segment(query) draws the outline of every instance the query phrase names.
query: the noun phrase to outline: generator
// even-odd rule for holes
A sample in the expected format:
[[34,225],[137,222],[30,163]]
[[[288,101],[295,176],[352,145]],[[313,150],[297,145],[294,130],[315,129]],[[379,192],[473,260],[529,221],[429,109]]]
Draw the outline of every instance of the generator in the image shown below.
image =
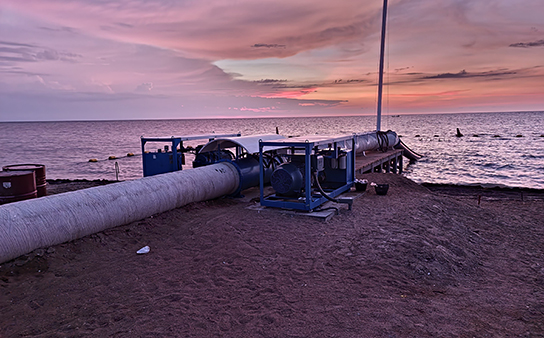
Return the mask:
[[[262,206],[308,211],[314,210],[329,200],[338,201],[334,198],[351,189],[355,179],[355,139],[353,135],[323,136],[316,135],[284,139],[261,141],[259,145],[260,187],[260,200]],[[284,162],[275,168],[270,176],[270,180],[274,193],[264,197],[264,188],[266,181],[266,162],[271,157],[282,157]]]

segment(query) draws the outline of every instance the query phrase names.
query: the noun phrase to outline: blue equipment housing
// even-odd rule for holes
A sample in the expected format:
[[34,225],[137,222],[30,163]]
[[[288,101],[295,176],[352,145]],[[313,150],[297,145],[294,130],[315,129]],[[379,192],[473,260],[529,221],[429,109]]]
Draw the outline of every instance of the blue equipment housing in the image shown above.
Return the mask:
[[[205,135],[195,135],[175,137],[161,137],[149,138],[141,137],[141,142],[143,166],[143,175],[144,177],[181,170],[183,165],[185,164],[185,153],[192,151],[194,149],[184,147],[183,142],[193,140],[204,140],[208,139],[210,141],[222,137],[233,137],[240,136],[240,134],[209,134]],[[157,151],[151,152],[145,150],[145,145],[149,142],[154,142],[169,143],[162,148],[157,149]]]
[[[317,136],[299,137],[279,140],[259,141],[260,195],[261,206],[266,206],[307,211],[311,211],[328,201],[351,189],[355,179],[355,139],[353,135],[341,136]],[[264,197],[265,178],[267,174],[266,165],[266,153],[270,157],[271,148],[273,153],[280,155],[286,162],[277,167],[271,175],[270,180],[275,193]]]
[[[242,191],[251,187],[260,186],[260,195],[261,205],[291,209],[310,211],[350,189],[354,183],[356,139],[354,135],[341,136],[313,136],[288,138],[273,134],[241,137],[240,134],[221,135],[211,134],[164,138],[141,138],[144,177],[181,170],[185,159],[185,153],[198,151],[193,162],[193,168],[221,162],[230,162],[239,173],[239,186],[232,196],[239,196]],[[159,149],[155,152],[145,152],[145,145],[149,142],[169,142],[163,149]],[[183,141],[208,139],[209,142],[195,149],[183,146]],[[270,182],[276,194],[264,197],[264,185]]]

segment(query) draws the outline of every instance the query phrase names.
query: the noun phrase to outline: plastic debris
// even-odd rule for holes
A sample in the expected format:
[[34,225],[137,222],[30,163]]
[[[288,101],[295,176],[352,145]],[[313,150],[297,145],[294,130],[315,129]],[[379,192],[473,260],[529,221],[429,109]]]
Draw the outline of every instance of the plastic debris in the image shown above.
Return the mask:
[[150,252],[150,248],[149,246],[145,246],[143,247],[137,251],[137,254],[146,254]]

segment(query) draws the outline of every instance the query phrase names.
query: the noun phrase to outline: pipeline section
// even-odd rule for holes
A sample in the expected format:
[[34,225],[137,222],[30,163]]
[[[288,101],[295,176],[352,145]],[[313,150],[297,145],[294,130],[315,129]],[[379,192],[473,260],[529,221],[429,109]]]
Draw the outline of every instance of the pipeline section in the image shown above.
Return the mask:
[[[8,204],[0,206],[0,263],[4,262],[42,247],[46,247],[83,237],[110,228],[126,224],[191,203],[212,199],[227,195],[236,195],[247,188],[259,185],[259,162],[254,156],[235,160],[222,159],[218,162],[189,170],[181,170],[142,178],[137,180],[123,182]],[[388,150],[399,143],[397,134],[391,131],[355,134],[355,152],[360,153],[370,150]],[[264,168],[265,181],[269,180],[275,165]]]
[[355,139],[355,150],[356,154],[360,154],[364,151],[377,150],[382,150],[384,151],[395,146],[399,141],[399,139],[396,133],[392,131],[387,131],[385,132],[372,132],[356,134],[354,135]]
[[398,149],[403,149],[403,156],[407,157],[411,162],[413,162],[417,161],[423,157],[424,156],[414,151],[410,148],[401,140],[398,141],[400,142],[396,144],[395,148]]
[[240,184],[240,172],[232,163],[223,162],[190,170],[179,171],[97,187],[8,204],[0,206],[0,263],[10,260],[39,248],[51,246],[76,239],[114,227],[119,226],[192,203],[216,198],[236,192]]

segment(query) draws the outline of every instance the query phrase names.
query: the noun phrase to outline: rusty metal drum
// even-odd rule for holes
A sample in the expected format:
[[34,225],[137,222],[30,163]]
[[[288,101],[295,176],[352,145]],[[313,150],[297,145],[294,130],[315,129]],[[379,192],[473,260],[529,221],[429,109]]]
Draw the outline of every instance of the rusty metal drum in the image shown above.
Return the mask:
[[36,184],[37,194],[38,197],[47,196],[47,189],[46,174],[45,165],[39,164],[16,164],[14,165],[8,165],[3,167],[2,169],[9,172],[14,171],[34,171]]
[[34,171],[0,171],[0,204],[14,202],[37,197],[35,175]]

